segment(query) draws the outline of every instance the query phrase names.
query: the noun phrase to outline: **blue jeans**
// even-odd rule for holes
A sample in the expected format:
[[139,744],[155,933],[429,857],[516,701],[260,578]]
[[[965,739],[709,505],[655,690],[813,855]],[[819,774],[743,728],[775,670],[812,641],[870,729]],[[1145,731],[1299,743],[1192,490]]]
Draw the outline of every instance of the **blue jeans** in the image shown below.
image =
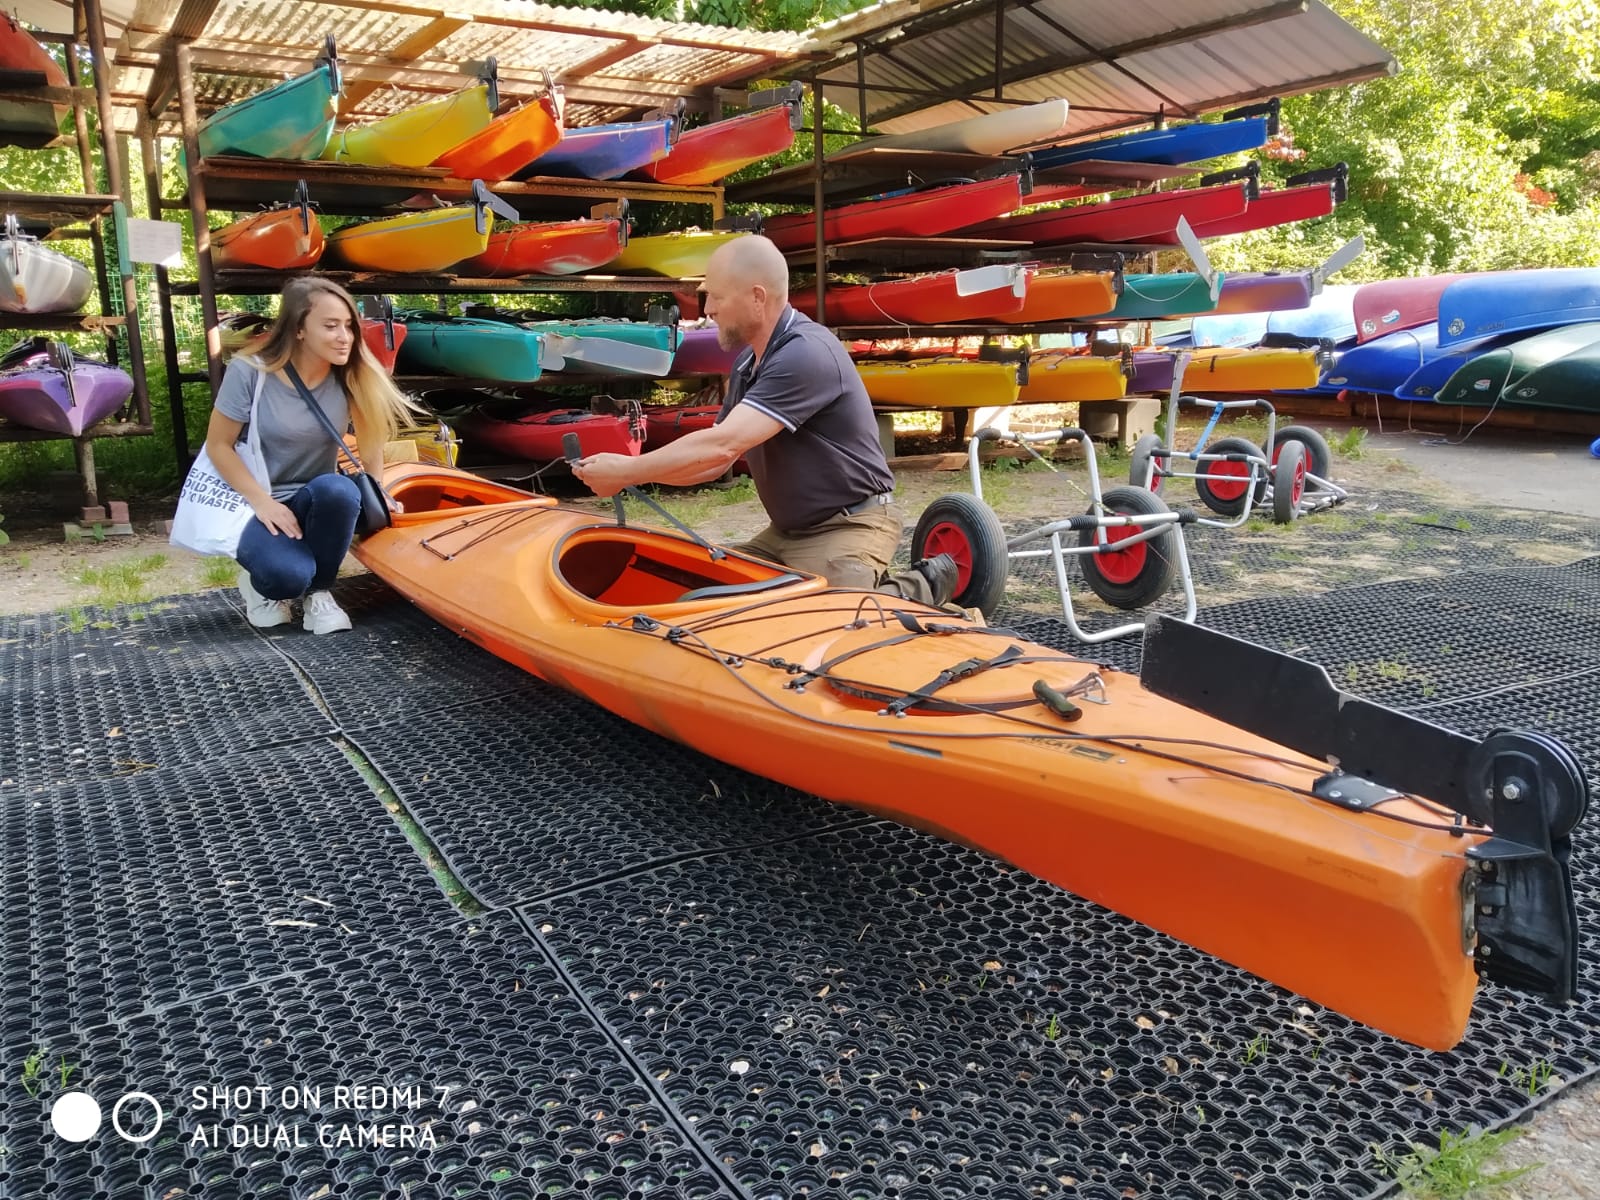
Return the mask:
[[235,561],[249,572],[251,584],[261,596],[273,600],[295,599],[310,591],[330,589],[351,543],[361,501],[355,483],[341,474],[331,473],[315,477],[285,502],[299,524],[303,537],[296,539],[269,531],[258,518],[252,517],[241,535]]

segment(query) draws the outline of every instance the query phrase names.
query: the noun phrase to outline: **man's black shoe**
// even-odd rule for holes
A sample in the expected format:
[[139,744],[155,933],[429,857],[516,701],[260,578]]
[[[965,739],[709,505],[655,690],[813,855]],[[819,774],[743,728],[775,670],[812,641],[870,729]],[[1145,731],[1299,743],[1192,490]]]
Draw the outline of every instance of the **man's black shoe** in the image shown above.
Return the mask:
[[942,553],[915,563],[914,567],[928,582],[932,595],[932,603],[936,606],[943,606],[950,603],[957,587],[959,571],[958,565],[949,553]]

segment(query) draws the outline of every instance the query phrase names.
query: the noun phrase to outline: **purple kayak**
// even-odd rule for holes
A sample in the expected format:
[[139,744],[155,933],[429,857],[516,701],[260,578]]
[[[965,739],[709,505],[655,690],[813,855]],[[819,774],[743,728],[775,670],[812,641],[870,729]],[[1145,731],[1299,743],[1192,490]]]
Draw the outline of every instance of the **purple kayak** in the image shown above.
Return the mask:
[[1312,269],[1281,273],[1231,273],[1224,276],[1217,306],[1213,311],[1220,314],[1262,313],[1307,308],[1321,285]]
[[1175,379],[1176,355],[1166,350],[1136,350],[1132,356],[1133,369],[1127,388],[1128,395],[1163,393],[1170,392]]
[[672,376],[703,375],[728,375],[738,351],[723,351],[718,343],[716,326],[708,326],[700,328],[680,328],[680,337],[671,372]]
[[0,416],[21,426],[76,437],[121,408],[132,395],[134,384],[127,371],[73,354],[67,346],[37,338],[17,345],[0,358]]

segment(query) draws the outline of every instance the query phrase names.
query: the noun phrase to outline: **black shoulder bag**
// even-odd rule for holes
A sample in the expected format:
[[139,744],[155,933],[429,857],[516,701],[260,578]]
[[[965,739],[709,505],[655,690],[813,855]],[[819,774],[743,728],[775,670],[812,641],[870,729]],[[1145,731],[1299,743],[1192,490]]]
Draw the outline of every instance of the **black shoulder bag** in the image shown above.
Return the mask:
[[284,371],[318,420],[355,469],[349,476],[357,486],[360,498],[360,511],[357,518],[355,532],[362,536],[369,536],[391,525],[390,510],[381,486],[351,451],[291,363],[285,362]]

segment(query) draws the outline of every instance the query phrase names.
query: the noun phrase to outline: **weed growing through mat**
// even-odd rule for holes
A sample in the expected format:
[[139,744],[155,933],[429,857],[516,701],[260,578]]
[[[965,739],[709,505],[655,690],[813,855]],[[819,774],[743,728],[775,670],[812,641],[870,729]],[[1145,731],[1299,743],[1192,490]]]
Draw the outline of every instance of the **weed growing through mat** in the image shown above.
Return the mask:
[[1366,428],[1357,426],[1346,430],[1343,434],[1336,436],[1332,430],[1325,430],[1325,438],[1330,444],[1330,448],[1336,456],[1358,460],[1365,457],[1368,432]]
[[1244,1048],[1242,1060],[1245,1064],[1250,1064],[1258,1058],[1264,1058],[1270,1048],[1270,1040],[1266,1034],[1262,1033],[1253,1038]]
[[1397,1154],[1374,1144],[1373,1152],[1381,1168],[1399,1184],[1405,1194],[1437,1200],[1463,1200],[1480,1189],[1497,1187],[1528,1174],[1541,1164],[1533,1164],[1504,1171],[1487,1171],[1489,1160],[1522,1132],[1517,1129],[1506,1129],[1495,1133],[1462,1131],[1454,1134],[1447,1130],[1441,1131],[1437,1149],[1418,1143],[1411,1143],[1411,1154]]
[[23,1061],[20,1083],[25,1092],[32,1098],[37,1098],[40,1090],[40,1069],[46,1056],[46,1047],[36,1047]]
[[152,554],[136,560],[131,559],[100,566],[83,566],[74,575],[74,583],[96,590],[95,602],[106,607],[149,601],[148,577],[166,565],[166,555]]
[[236,583],[239,569],[236,563],[231,559],[213,556],[203,559],[200,570],[200,580],[208,588],[216,588],[232,586]]

